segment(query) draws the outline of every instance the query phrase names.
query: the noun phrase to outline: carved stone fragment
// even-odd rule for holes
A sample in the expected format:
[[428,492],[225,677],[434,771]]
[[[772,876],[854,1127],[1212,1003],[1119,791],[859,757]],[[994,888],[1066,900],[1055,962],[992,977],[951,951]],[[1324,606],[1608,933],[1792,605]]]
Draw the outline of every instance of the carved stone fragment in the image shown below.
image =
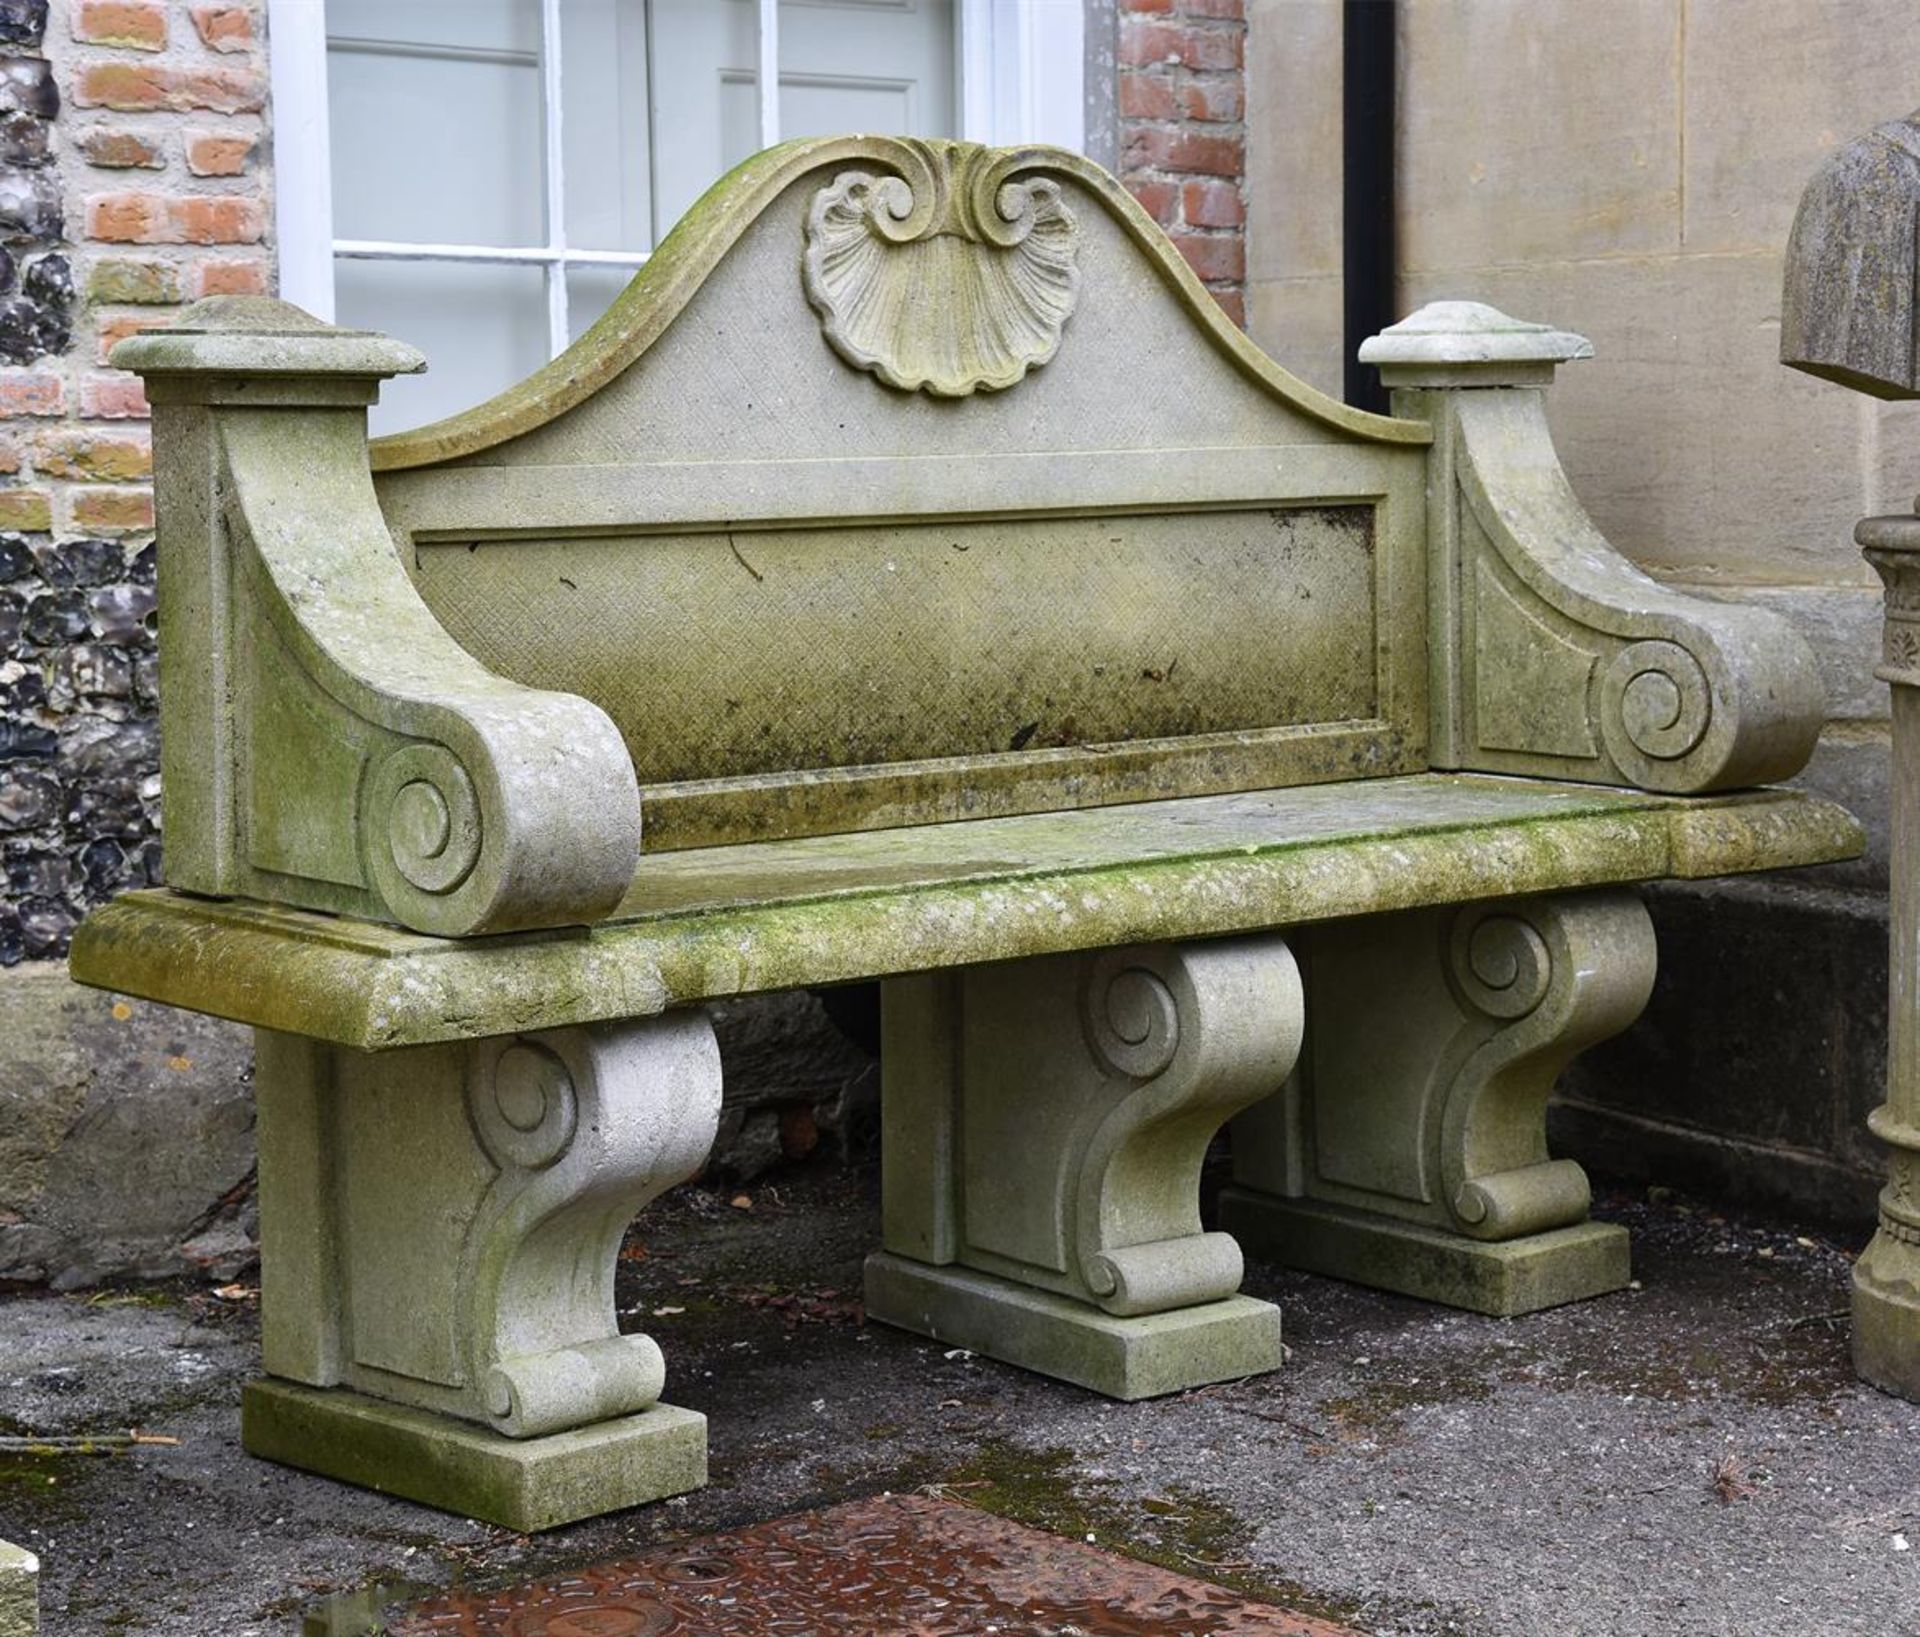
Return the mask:
[[850,363],[896,388],[950,398],[1007,388],[1054,356],[1078,294],[1078,226],[1054,179],[1017,175],[1032,159],[1024,150],[990,150],[971,143],[902,141],[882,145],[898,173],[846,170],[815,196],[806,220],[805,287],[829,343]]
[[1920,112],[1882,125],[1833,152],[1802,194],[1788,245],[1781,325],[1781,362],[1880,399],[1920,397],[1920,131]]

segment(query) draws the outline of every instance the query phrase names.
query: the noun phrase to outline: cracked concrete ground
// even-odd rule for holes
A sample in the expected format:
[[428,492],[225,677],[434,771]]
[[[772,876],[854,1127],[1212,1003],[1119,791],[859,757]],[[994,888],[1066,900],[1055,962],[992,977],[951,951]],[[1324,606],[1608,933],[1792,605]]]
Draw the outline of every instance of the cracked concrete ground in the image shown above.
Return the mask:
[[877,1227],[872,1174],[824,1171],[754,1195],[752,1211],[685,1189],[646,1218],[622,1267],[622,1305],[668,1349],[671,1399],[711,1416],[712,1484],[702,1493],[529,1540],[252,1461],[238,1450],[237,1387],[258,1363],[253,1309],[194,1289],[0,1299],[0,1417],[41,1434],[139,1427],[180,1441],[113,1457],[0,1458],[0,1533],[41,1553],[49,1634],[152,1633],[176,1637],[365,1633],[396,1591],[519,1581],[691,1535],[874,1492],[927,1487],[1378,1633],[1513,1637],[1916,1637],[1920,1632],[1920,1409],[1857,1384],[1845,1357],[1846,1252],[1823,1234],[1664,1196],[1611,1195],[1602,1211],[1634,1229],[1639,1289],[1549,1313],[1502,1322],[1257,1266],[1247,1289],[1283,1304],[1293,1356],[1281,1374],[1128,1406],[860,1322],[852,1296]]

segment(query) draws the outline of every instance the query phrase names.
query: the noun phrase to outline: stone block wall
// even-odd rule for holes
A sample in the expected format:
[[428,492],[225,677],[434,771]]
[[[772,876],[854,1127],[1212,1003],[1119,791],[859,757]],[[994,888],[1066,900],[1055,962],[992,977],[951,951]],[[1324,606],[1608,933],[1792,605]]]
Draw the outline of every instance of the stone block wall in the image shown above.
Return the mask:
[[1167,231],[1192,267],[1236,323],[1245,324],[1246,25],[1242,0],[1119,0],[1116,99],[1120,177],[1131,193]]

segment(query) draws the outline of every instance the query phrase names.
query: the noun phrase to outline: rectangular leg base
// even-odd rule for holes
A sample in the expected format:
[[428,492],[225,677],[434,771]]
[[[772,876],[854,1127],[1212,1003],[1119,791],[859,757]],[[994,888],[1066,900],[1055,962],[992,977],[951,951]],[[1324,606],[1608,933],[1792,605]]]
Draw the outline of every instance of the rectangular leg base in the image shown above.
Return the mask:
[[662,1403],[638,1414],[540,1438],[511,1439],[474,1424],[340,1389],[319,1389],[273,1378],[250,1381],[242,1392],[243,1447],[253,1455],[522,1532],[533,1532],[697,1489],[707,1483],[705,1416]]
[[865,1301],[868,1317],[1129,1402],[1278,1369],[1283,1359],[1280,1311],[1274,1305],[1240,1295],[1162,1314],[1120,1318],[1083,1303],[963,1267],[926,1264],[882,1251],[865,1262]]
[[1502,1242],[1477,1241],[1438,1229],[1308,1199],[1283,1197],[1237,1186],[1222,1190],[1220,1228],[1236,1237],[1247,1256],[1495,1316],[1515,1316],[1626,1288],[1630,1278],[1629,1235],[1618,1225],[1588,1222]]

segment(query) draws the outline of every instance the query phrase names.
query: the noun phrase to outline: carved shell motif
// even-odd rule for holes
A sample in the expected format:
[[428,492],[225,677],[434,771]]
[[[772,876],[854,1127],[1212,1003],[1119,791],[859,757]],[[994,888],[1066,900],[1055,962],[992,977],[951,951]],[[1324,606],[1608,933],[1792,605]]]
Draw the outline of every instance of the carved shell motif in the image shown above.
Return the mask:
[[1052,179],[1010,176],[1033,155],[963,143],[899,141],[884,146],[899,174],[846,170],[815,196],[807,217],[804,277],[807,298],[821,317],[824,336],[843,358],[895,388],[947,397],[1006,388],[1054,356],[1078,294],[1078,226]]

